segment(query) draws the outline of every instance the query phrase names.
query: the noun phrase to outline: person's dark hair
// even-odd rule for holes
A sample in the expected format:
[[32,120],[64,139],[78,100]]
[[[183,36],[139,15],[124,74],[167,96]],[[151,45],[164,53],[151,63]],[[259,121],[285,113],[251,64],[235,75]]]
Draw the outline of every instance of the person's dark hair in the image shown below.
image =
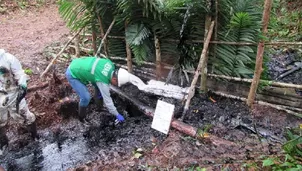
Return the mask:
[[117,78],[119,77],[117,77],[118,75],[118,69],[120,68],[115,68],[115,71],[114,69],[112,77]]

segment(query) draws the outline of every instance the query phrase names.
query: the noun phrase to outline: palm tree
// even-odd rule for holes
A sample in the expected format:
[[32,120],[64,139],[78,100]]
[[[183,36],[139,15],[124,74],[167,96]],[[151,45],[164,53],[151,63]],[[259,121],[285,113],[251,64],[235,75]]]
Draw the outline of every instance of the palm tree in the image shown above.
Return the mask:
[[[108,39],[109,52],[109,56],[126,56],[125,50],[127,42],[130,47],[136,62],[145,61],[154,61],[154,36],[159,37],[161,51],[163,58],[168,57],[172,57],[176,62],[174,74],[182,73],[182,69],[196,67],[203,45],[202,43],[190,43],[190,40],[202,40],[204,36],[204,22],[206,14],[214,17],[216,9],[212,6],[208,7],[204,6],[205,1],[195,0],[95,0],[60,0],[60,12],[70,28],[74,30],[84,27],[89,31],[99,35],[101,25],[105,31],[115,17],[116,23],[109,34],[116,36],[126,36],[125,42],[120,39]],[[219,0],[218,12],[218,40],[224,41],[241,42],[257,42],[259,37],[259,32],[261,16],[261,8],[256,5],[262,0]],[[217,48],[210,48],[208,68],[213,68],[212,73],[234,76],[249,77],[254,69],[256,53],[256,47],[251,46],[217,45]],[[173,39],[177,41],[167,41]]]

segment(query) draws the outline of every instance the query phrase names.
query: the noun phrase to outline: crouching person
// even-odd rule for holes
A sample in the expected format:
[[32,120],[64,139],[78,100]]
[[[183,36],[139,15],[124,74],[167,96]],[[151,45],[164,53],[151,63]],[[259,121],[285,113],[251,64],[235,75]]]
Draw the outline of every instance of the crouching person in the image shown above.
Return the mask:
[[25,98],[26,93],[27,89],[27,76],[22,68],[21,64],[17,58],[11,54],[7,53],[4,49],[0,49],[0,146],[1,150],[6,145],[8,145],[8,139],[6,134],[6,130],[5,128],[8,123],[10,119],[21,123],[27,125],[33,139],[37,138],[37,132],[35,119],[35,115],[29,111]]
[[129,73],[125,70],[121,68],[116,70],[113,63],[109,59],[93,57],[81,57],[73,60],[69,66],[66,71],[66,77],[68,81],[74,90],[80,98],[79,107],[79,121],[84,122],[85,120],[87,107],[91,99],[91,97],[86,85],[90,83],[95,87],[94,99],[98,105],[102,105],[102,100],[109,111],[109,112],[115,116],[119,122],[124,122],[124,117],[120,114],[119,114],[114,104],[110,95],[110,83],[115,86],[120,86],[128,82],[129,82]]

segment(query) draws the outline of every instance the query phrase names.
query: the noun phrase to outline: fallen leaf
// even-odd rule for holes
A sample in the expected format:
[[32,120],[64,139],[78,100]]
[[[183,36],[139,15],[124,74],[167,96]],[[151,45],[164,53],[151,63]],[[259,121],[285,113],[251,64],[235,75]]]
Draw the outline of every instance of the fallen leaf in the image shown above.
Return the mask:
[[137,159],[141,157],[143,154],[139,153],[135,153],[134,156],[134,158],[138,158]]

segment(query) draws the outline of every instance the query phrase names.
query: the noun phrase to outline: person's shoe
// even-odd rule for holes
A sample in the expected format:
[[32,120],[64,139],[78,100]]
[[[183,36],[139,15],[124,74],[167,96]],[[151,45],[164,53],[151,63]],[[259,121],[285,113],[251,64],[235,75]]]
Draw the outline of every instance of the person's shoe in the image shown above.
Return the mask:
[[32,136],[33,140],[35,140],[39,139],[39,137],[37,133],[37,129],[36,122],[35,120],[32,124],[28,125],[29,131],[31,134],[31,138]]
[[5,128],[3,127],[1,128],[0,129],[0,156],[3,155],[3,154],[5,150],[8,145],[8,138],[6,134]]
[[85,107],[79,106],[79,120],[84,123],[85,120],[84,120],[86,116],[87,108],[88,107]]

